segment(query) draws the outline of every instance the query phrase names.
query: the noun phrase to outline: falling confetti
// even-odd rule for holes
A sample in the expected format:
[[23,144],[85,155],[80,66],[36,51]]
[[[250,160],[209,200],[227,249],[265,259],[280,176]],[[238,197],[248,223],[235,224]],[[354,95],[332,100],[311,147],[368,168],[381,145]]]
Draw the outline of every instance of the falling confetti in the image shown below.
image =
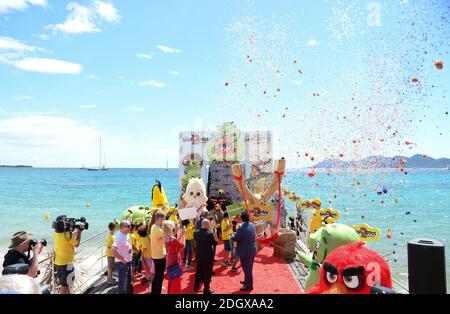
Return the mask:
[[441,60],[435,60],[435,62],[434,63],[437,70],[442,70],[443,68],[443,61]]

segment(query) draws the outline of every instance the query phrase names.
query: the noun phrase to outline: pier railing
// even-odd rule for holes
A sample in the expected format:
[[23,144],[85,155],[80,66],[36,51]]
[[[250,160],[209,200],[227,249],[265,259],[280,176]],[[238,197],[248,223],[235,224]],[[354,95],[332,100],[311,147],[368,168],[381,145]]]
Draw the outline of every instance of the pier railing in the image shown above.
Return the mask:
[[[82,293],[94,282],[95,282],[105,269],[106,265],[105,246],[105,238],[108,230],[105,230],[94,235],[86,239],[81,241],[79,247],[77,248],[74,262],[75,276],[74,285],[71,289],[71,292],[77,294]],[[47,285],[51,293],[57,293],[60,287],[55,280],[54,261],[54,252],[49,250],[46,257],[39,261],[40,274],[38,278],[41,284]]]

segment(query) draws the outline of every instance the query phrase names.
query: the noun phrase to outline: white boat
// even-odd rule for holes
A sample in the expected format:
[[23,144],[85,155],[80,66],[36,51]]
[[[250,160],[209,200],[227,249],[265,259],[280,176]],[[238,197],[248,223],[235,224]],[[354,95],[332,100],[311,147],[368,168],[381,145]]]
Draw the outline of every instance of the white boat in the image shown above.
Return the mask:
[[96,167],[84,168],[88,171],[104,171],[109,170],[106,166],[106,160],[103,153],[104,164],[103,162],[102,164],[102,139],[100,135],[99,148],[99,163],[98,167]]

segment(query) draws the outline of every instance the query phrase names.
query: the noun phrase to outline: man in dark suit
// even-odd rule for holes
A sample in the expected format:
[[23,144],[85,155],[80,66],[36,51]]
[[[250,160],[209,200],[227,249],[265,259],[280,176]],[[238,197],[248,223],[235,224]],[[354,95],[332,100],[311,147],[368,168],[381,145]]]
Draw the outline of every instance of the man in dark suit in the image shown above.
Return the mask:
[[240,258],[241,265],[245,275],[245,280],[240,282],[244,286],[239,290],[244,291],[249,291],[253,290],[253,275],[252,275],[254,259],[256,255],[257,250],[256,241],[256,230],[254,224],[249,222],[249,216],[247,212],[243,212],[240,217],[243,223],[237,230],[235,234],[232,238],[233,242],[237,242],[236,253]]
[[217,244],[215,237],[210,229],[210,221],[207,219],[203,219],[201,222],[201,229],[194,231],[194,238],[197,246],[196,261],[197,261],[195,279],[194,288],[195,292],[198,292],[201,281],[204,285],[203,294],[212,294],[214,291],[210,289],[210,284],[213,271],[214,259],[214,248]]

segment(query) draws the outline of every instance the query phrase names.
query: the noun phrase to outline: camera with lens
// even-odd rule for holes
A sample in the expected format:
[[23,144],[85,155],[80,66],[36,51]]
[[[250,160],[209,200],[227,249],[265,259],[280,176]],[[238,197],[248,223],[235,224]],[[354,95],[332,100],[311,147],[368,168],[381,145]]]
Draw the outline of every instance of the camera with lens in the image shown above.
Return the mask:
[[40,243],[43,246],[47,246],[47,241],[44,239],[40,241],[33,239],[31,241],[30,239],[29,246],[29,250],[32,250],[36,245]]
[[57,218],[52,224],[52,228],[58,233],[68,232],[72,232],[75,230],[88,230],[89,225],[85,217],[81,217],[80,219],[72,218],[68,218],[67,216],[63,215],[58,217]]

